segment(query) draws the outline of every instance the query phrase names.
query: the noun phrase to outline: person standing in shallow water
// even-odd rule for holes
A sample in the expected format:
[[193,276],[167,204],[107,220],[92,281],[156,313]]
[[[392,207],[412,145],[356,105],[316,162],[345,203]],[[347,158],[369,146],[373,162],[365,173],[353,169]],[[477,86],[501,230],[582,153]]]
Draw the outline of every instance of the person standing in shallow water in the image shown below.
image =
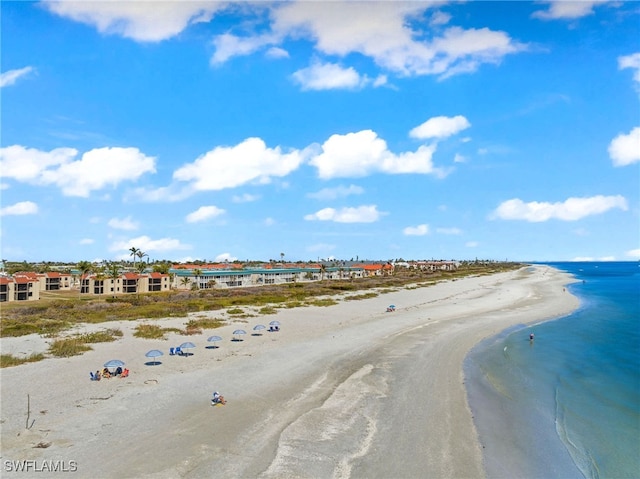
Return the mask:
[[534,333],[530,333],[530,334],[529,338],[531,342],[532,341],[534,340]]

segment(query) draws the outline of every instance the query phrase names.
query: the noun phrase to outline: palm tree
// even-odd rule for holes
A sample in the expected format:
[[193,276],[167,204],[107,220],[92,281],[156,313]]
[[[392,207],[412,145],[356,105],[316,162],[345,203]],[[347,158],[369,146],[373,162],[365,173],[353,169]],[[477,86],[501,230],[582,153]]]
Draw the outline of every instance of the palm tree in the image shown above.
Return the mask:
[[321,264],[320,267],[321,280],[323,280],[326,272],[326,266],[323,264]]
[[194,289],[200,289],[200,277],[202,274],[202,270],[197,268],[193,270],[193,271],[195,278],[195,284],[196,288]]
[[140,260],[142,263],[143,257],[147,257],[147,259],[149,259],[148,254],[139,249],[138,250],[136,254],[136,255]]
[[84,276],[88,274],[91,271],[93,266],[91,262],[85,261],[80,261],[77,265],[77,267],[80,272],[79,296],[79,298],[82,292],[82,287]]
[[189,277],[185,276],[180,280],[180,284],[184,286],[185,286],[186,289],[191,282],[191,280]]
[[113,298],[114,296],[115,298],[116,294],[115,284],[120,275],[120,269],[118,265],[114,262],[110,262],[107,266],[107,271],[108,277],[112,280],[113,292]]
[[129,255],[133,257],[133,265],[135,269],[135,267],[136,257],[140,251],[139,249],[135,247],[132,247],[128,250],[132,253]]
[[216,283],[216,281],[214,279],[210,279],[207,283],[207,285],[209,289],[213,289],[215,287]]
[[[106,277],[106,270],[105,266],[101,265],[103,266],[98,266],[95,271],[95,280],[94,285],[98,287],[98,288],[102,287],[102,293],[100,294],[104,294],[104,281]],[[94,293],[96,292],[94,287]]]

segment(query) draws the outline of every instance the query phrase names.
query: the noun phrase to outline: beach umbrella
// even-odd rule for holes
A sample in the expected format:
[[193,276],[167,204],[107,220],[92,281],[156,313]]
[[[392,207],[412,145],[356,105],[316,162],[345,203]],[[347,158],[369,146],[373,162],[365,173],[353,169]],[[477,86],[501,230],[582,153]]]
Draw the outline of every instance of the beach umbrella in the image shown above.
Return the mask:
[[270,326],[280,326],[280,322],[276,320],[274,320],[269,323]]
[[[214,342],[214,343],[222,340],[223,339],[219,336],[215,335],[216,336],[211,336],[206,340],[209,342]],[[215,345],[211,347],[215,348],[217,347],[219,347]]]
[[163,352],[159,350],[156,349],[148,351],[145,355],[146,357],[151,358],[152,358],[151,364],[159,364],[160,362],[154,359],[163,355]]
[[192,349],[196,347],[194,343],[190,342],[186,342],[184,343],[183,343],[179,346],[182,351],[183,351],[185,355],[193,354],[186,351],[184,350]]
[[120,360],[114,359],[115,360],[110,360],[105,363],[104,364],[105,369],[106,367],[112,374],[118,367],[122,367],[126,364],[124,362]]
[[254,335],[255,334],[260,335],[261,333],[259,332],[267,328],[263,325],[261,324],[257,324],[259,325],[254,326],[253,331],[255,331]]
[[[241,341],[240,336],[246,334],[246,331],[239,329],[233,332],[235,342],[236,341]],[[237,335],[237,339],[236,337]]]

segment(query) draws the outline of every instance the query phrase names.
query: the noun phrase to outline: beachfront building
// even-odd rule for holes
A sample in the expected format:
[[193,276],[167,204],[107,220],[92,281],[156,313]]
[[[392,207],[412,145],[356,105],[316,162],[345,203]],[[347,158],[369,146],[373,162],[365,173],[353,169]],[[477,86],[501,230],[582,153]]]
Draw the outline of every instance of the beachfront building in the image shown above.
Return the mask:
[[459,267],[459,263],[452,261],[413,261],[408,263],[410,267],[424,271],[428,271],[433,272],[440,270],[441,271],[454,271]]
[[43,273],[37,274],[40,284],[40,291],[70,291],[73,284],[73,277],[70,273],[52,272]]
[[176,289],[190,289],[233,288],[326,280],[353,279],[368,276],[363,265],[337,265],[327,266],[320,264],[299,263],[285,264],[269,264],[245,266],[235,263],[224,263],[222,264],[204,264],[200,265],[188,264],[173,265],[169,272],[173,275],[172,287]]
[[13,276],[0,276],[0,302],[23,301],[39,300],[40,296],[40,283],[35,273],[18,273]]
[[81,294],[99,295],[106,295],[131,294],[167,291],[171,290],[170,275],[156,272],[148,273],[141,273],[125,272],[115,278],[107,277],[103,275],[93,274],[84,275],[81,279]]

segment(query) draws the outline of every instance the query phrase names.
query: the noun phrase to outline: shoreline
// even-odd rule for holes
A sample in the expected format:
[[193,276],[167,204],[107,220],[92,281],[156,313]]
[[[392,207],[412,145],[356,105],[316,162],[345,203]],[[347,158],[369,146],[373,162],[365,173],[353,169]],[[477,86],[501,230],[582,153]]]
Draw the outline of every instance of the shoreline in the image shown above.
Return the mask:
[[[237,322],[214,331],[225,339],[217,349],[205,349],[208,332],[189,338],[170,336],[168,342],[137,339],[130,334],[135,322],[123,323],[124,337],[114,343],[94,344],[94,350],[77,357],[53,359],[1,370],[2,460],[53,460],[77,462],[76,477],[210,477],[212,473],[234,477],[416,477],[428,470],[433,477],[484,477],[482,452],[469,407],[462,364],[471,347],[514,324],[536,322],[561,317],[577,307],[577,299],[562,289],[571,276],[547,266],[535,265],[513,272],[450,281],[412,290],[403,289],[365,300],[341,302],[336,306],[299,308]],[[88,373],[112,358],[124,359],[131,372],[130,377],[90,382]],[[240,342],[229,341],[234,328],[250,329],[275,319],[282,323],[281,332],[247,336]],[[186,340],[196,343],[193,357],[168,357],[168,348]],[[165,353],[159,366],[145,366],[145,351],[161,348]],[[212,390],[219,390],[229,401],[223,408],[208,405]],[[30,395],[33,428],[26,430],[26,394]],[[384,312],[389,302],[398,305],[395,313]],[[40,443],[51,443],[47,448],[32,447]]]

